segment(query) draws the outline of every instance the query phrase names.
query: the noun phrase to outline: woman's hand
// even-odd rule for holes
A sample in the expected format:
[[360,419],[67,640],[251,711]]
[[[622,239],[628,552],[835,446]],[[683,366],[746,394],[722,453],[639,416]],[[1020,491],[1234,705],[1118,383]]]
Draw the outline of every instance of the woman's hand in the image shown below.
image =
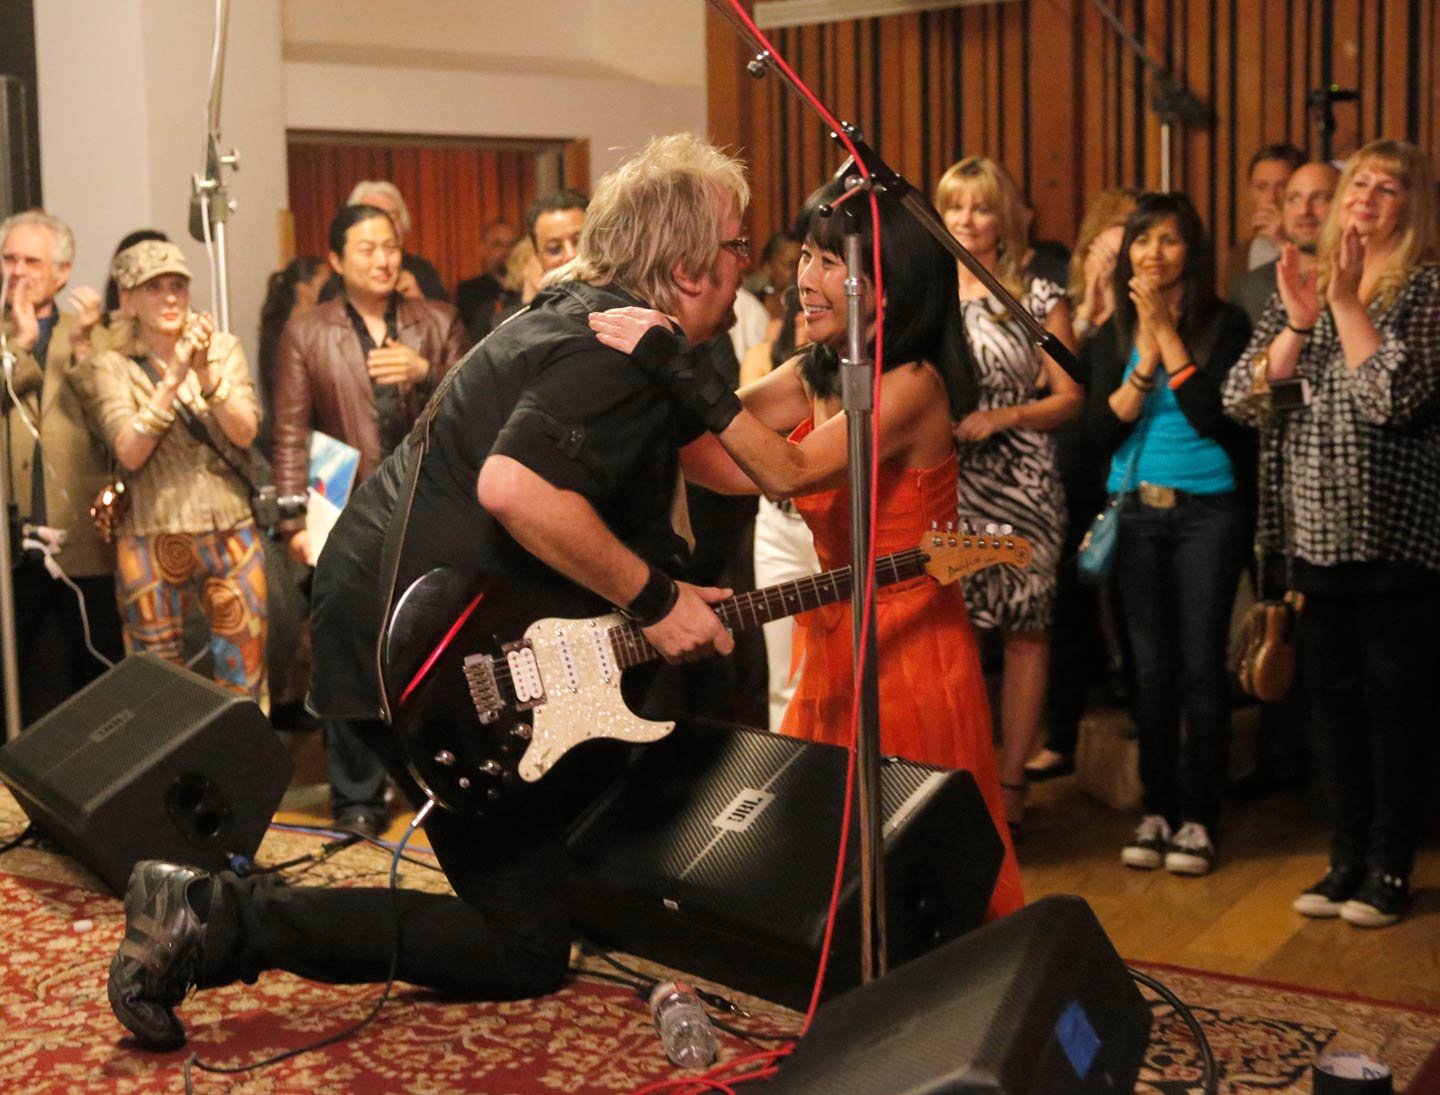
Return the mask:
[[86,363],[93,354],[93,345],[91,339],[91,332],[101,318],[103,308],[101,298],[96,291],[88,287],[80,286],[69,295],[68,302],[75,315],[75,321],[70,334],[72,352],[77,362]]
[[1174,321],[1169,308],[1152,279],[1136,276],[1129,281],[1130,297],[1135,306],[1140,328],[1158,342],[1165,336],[1175,332]]
[[1327,289],[1327,298],[1332,308],[1361,307],[1359,294],[1364,268],[1366,245],[1353,224],[1343,231],[1331,268],[1331,274]]
[[172,362],[166,367],[165,380],[172,388],[178,388],[191,368],[195,368],[203,383],[208,377],[208,351],[214,331],[214,320],[207,311],[189,316],[181,337],[177,340]]
[[1114,310],[1113,291],[1113,276],[1118,257],[1117,250],[1105,239],[1098,237],[1090,245],[1083,264],[1085,287],[1083,297],[1076,311],[1076,317],[1093,326],[1098,326],[1106,321]]
[[966,442],[983,442],[995,434],[1011,428],[1013,424],[1013,415],[1003,408],[994,410],[977,410],[970,413],[953,426],[952,432],[957,441]]
[[1307,272],[1302,272],[1299,249],[1295,244],[1287,243],[1282,245],[1276,269],[1277,287],[1287,314],[1287,320],[1291,327],[1303,331],[1311,330],[1318,320],[1322,305],[1316,288],[1317,268],[1313,267]]
[[627,354],[632,353],[635,347],[650,328],[658,326],[671,331],[678,327],[678,322],[656,310],[636,307],[624,307],[600,312],[592,312],[589,316],[589,324],[602,344]]

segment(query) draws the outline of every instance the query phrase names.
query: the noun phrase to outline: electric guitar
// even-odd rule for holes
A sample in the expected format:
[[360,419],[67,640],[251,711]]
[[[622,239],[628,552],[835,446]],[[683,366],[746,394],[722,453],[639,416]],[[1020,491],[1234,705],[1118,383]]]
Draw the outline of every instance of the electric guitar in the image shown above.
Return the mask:
[[[383,661],[393,723],[412,776],[441,806],[459,813],[481,813],[500,806],[525,786],[540,780],[573,748],[594,738],[646,744],[670,734],[675,723],[642,719],[631,712],[620,693],[623,671],[660,657],[638,626],[614,610],[586,617],[604,602],[579,590],[440,567],[418,578],[400,598],[385,637]],[[995,564],[1028,565],[1032,545],[1003,526],[990,525],[984,534],[937,528],[923,535],[917,547],[877,559],[876,584],[886,586],[928,574],[943,585]],[[851,598],[852,571],[847,566],[730,598],[710,606],[732,632]]]

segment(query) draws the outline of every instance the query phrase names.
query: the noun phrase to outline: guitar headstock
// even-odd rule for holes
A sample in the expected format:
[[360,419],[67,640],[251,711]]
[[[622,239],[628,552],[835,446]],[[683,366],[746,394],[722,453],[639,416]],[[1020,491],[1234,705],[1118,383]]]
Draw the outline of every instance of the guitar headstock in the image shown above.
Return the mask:
[[987,524],[982,532],[971,529],[958,530],[951,526],[933,529],[923,535],[918,545],[919,550],[927,556],[925,571],[943,585],[991,566],[1003,564],[1019,567],[1028,566],[1033,554],[1032,545],[1024,537],[1014,534],[1009,525]]

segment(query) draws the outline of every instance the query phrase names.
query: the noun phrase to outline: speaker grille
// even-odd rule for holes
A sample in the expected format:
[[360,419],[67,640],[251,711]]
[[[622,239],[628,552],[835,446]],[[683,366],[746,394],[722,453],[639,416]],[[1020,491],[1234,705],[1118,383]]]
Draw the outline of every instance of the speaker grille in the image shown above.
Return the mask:
[[215,720],[225,708],[246,701],[192,674],[179,672],[157,659],[138,657],[123,662],[127,671],[108,674],[76,694],[64,707],[65,718],[41,720],[42,733],[28,732],[6,749],[6,766],[36,782],[62,787],[69,805],[79,809],[92,808],[115,784],[147,767],[167,740],[182,741],[197,728]]

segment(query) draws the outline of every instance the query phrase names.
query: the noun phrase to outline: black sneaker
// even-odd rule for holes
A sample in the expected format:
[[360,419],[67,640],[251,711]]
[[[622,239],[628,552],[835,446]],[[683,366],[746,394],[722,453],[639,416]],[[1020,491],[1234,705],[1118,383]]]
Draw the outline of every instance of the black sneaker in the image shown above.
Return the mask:
[[109,968],[107,995],[116,1018],[149,1050],[173,1050],[185,1044],[185,1029],[173,1011],[198,979],[205,927],[187,895],[192,884],[209,878],[205,873],[180,865],[150,860],[135,864],[125,894],[126,932]]
[[1131,840],[1122,850],[1121,861],[1127,866],[1139,869],[1155,869],[1161,867],[1171,835],[1169,824],[1162,815],[1146,815],[1142,819]]
[[1171,839],[1166,849],[1164,860],[1165,868],[1171,873],[1192,876],[1204,875],[1212,869],[1215,857],[1215,852],[1205,826],[1197,822],[1185,822]]
[[1331,918],[1340,916],[1342,907],[1360,889],[1365,877],[1364,867],[1358,865],[1336,866],[1332,865],[1323,878],[1298,896],[1292,904],[1293,909],[1305,916],[1317,918]]
[[1408,879],[1404,876],[1375,872],[1370,874],[1352,897],[1344,903],[1340,910],[1340,916],[1349,923],[1357,926],[1374,928],[1390,926],[1402,918],[1408,910],[1410,899]]

